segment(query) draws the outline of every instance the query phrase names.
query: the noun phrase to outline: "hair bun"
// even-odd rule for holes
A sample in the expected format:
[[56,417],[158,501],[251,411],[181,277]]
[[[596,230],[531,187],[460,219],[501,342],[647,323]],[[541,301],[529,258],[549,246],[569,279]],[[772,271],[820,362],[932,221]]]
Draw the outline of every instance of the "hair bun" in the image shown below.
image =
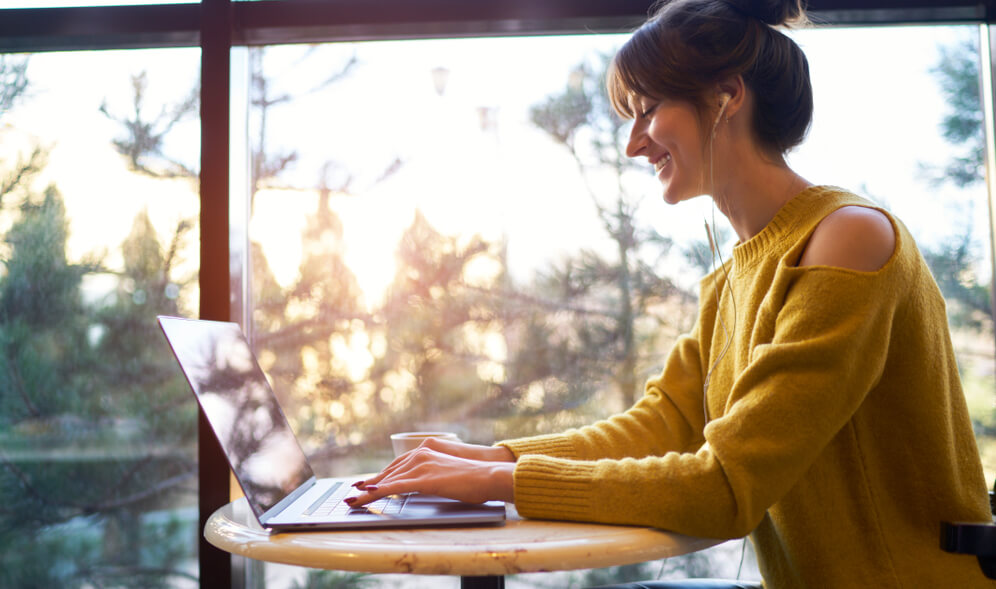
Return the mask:
[[788,26],[804,24],[807,20],[801,0],[726,0],[726,2],[740,12],[771,26]]

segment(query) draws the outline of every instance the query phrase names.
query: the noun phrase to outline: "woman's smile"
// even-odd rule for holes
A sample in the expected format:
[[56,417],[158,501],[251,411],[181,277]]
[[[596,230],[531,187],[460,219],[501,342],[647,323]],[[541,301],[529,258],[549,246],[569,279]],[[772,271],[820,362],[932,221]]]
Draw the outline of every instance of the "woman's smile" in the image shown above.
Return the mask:
[[658,178],[662,179],[661,176],[665,169],[668,168],[672,161],[672,157],[670,153],[666,153],[653,163],[654,168]]

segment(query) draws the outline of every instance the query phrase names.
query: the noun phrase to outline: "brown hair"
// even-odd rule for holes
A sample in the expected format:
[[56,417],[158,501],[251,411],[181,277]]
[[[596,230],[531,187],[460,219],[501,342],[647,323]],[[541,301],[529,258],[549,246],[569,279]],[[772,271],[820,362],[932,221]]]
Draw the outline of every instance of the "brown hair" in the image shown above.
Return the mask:
[[607,79],[609,96],[616,111],[627,119],[635,116],[629,101],[633,95],[657,99],[665,98],[686,100],[695,105],[704,121],[715,106],[707,103],[706,98],[721,80],[740,75],[754,96],[752,128],[762,149],[781,155],[802,142],[812,121],[813,99],[807,58],[797,44],[774,27],[808,23],[800,0],[672,0],[660,3],[651,18],[635,32],[617,53],[610,66]]

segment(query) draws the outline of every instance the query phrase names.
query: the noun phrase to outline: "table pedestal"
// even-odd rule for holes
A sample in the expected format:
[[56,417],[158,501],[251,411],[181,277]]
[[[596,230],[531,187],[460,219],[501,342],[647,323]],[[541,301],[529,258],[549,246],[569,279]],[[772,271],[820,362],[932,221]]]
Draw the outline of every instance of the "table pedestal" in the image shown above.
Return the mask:
[[505,585],[503,576],[487,576],[483,577],[473,576],[465,576],[461,578],[461,589],[504,589]]

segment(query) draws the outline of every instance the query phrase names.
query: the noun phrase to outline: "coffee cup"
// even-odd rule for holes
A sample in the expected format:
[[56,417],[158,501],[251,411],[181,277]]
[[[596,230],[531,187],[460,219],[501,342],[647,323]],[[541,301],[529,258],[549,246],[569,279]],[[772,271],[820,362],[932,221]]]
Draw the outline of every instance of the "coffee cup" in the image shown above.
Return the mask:
[[436,438],[449,441],[460,442],[459,438],[456,434],[449,432],[426,432],[417,431],[413,432],[403,432],[392,434],[391,439],[393,449],[396,457],[418,447],[426,438]]

